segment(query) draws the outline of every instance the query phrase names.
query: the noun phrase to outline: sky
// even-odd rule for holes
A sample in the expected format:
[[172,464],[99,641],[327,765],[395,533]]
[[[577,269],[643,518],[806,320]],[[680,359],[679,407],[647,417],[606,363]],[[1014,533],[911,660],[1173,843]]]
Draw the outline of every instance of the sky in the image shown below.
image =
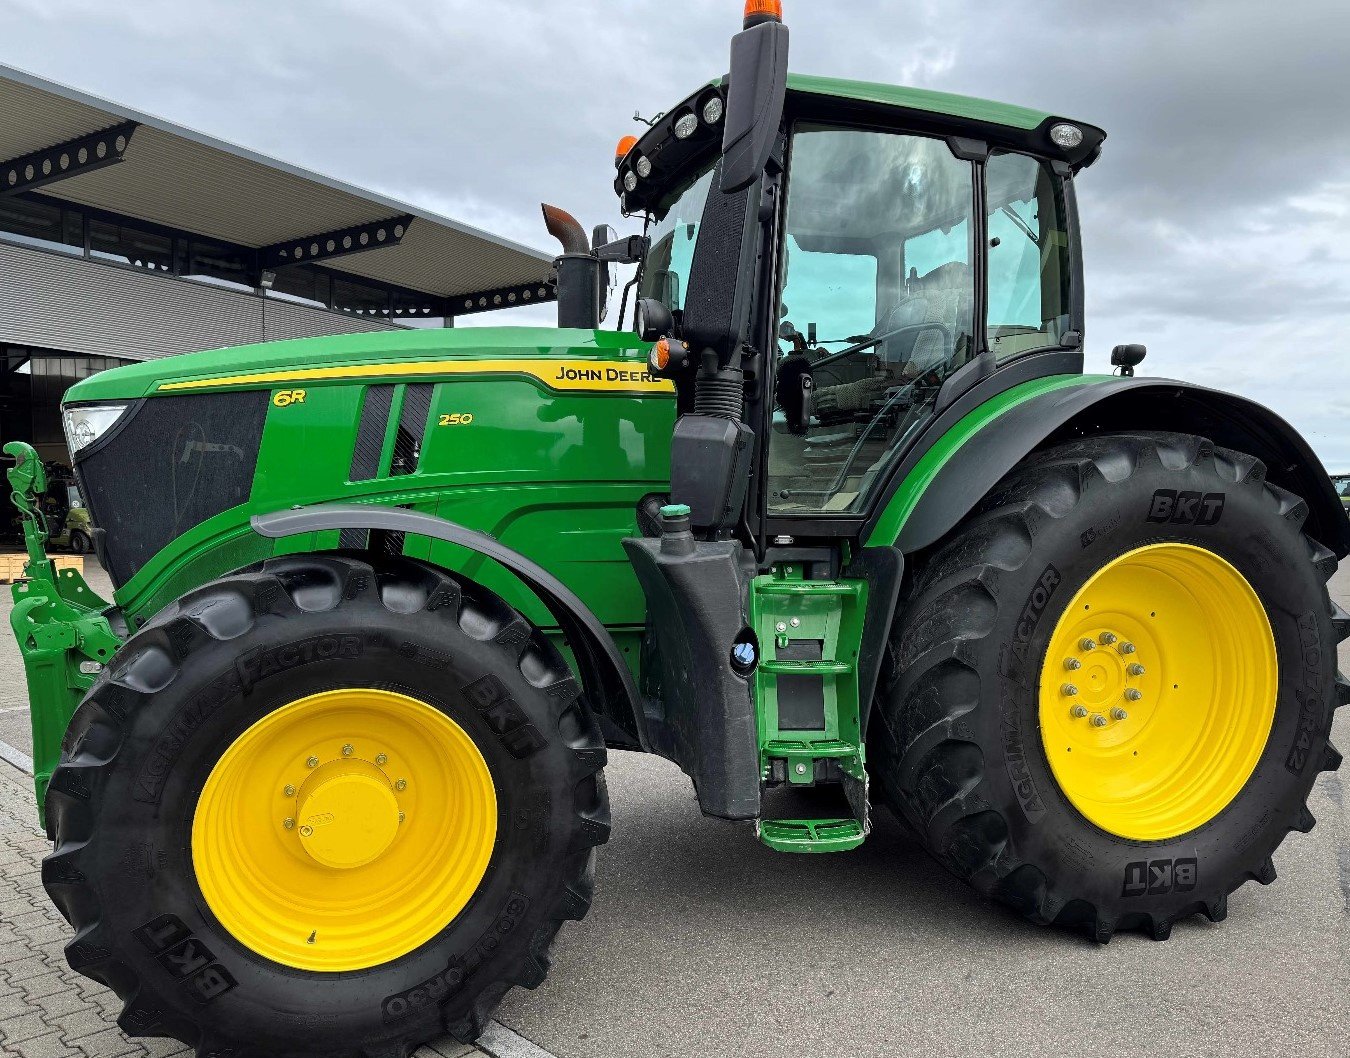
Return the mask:
[[[1133,0],[1129,4],[1057,0],[785,0],[794,70],[939,89],[1017,103],[1098,124],[1110,134],[1101,160],[1078,180],[1085,247],[1088,369],[1105,371],[1113,344],[1142,341],[1150,353],[1140,372],[1184,379],[1260,399],[1299,428],[1333,471],[1350,469],[1350,6],[1343,0]],[[735,0],[268,0],[0,0],[0,61],[546,250],[538,203],[547,199],[592,224],[637,230],[620,216],[611,187],[613,147],[620,136],[642,131],[633,114],[654,115],[724,69],[742,6]],[[537,310],[519,322],[552,322]]]

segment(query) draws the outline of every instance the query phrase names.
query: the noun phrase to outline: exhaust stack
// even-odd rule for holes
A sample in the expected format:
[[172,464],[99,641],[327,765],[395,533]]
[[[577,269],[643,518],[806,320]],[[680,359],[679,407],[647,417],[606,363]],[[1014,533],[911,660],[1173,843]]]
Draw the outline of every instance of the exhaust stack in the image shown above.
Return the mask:
[[601,299],[604,293],[603,265],[598,256],[591,251],[590,244],[582,225],[569,213],[555,206],[543,203],[542,210],[548,233],[560,242],[564,253],[554,261],[557,277],[558,303],[558,327],[595,330],[599,326]]

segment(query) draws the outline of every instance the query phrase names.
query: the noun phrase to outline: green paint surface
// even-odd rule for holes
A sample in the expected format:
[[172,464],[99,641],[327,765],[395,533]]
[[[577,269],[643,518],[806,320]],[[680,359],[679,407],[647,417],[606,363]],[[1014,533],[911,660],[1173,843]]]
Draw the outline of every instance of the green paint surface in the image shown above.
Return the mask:
[[932,484],[941,470],[963,445],[1002,414],[1027,401],[1056,390],[1111,380],[1112,376],[1056,375],[1029,381],[1006,391],[981,404],[951,427],[924,455],[907,475],[888,503],[863,546],[889,546],[895,543],[904,525],[917,506],[926,489]]
[[962,118],[1024,130],[1035,129],[1052,116],[1048,113],[1014,105],[954,94],[908,87],[802,74],[789,74],[788,89],[800,92],[895,106],[947,116]]

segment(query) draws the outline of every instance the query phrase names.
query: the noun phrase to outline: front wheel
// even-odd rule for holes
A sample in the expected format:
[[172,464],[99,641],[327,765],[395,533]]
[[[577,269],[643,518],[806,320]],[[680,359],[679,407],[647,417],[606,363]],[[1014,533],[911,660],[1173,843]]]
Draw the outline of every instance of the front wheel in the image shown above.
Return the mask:
[[126,1004],[118,1023],[129,1035],[168,1035],[197,1046],[199,1055],[395,1058],[448,1031],[465,1041],[477,1036],[509,985],[537,986],[545,977],[550,943],[564,920],[582,918],[591,902],[593,850],[608,834],[603,741],[564,661],[543,635],[494,595],[432,567],[401,558],[374,564],[345,554],[278,558],[185,595],[127,642],[89,693],[72,722],[47,800],[57,842],[42,871],[48,894],[78,932],[66,950],[71,967],[115,989]]
[[1328,741],[1331,718],[1346,689],[1336,670],[1336,643],[1350,632],[1350,619],[1330,601],[1325,583],[1336,568],[1335,556],[1300,531],[1308,509],[1297,497],[1267,482],[1260,461],[1189,435],[1143,434],[1090,438],[1035,455],[1015,470],[925,564],[893,641],[898,677],[883,702],[879,777],[894,808],[919,832],[937,859],[981,891],[1009,903],[1036,922],[1082,925],[1103,943],[1118,929],[1141,928],[1162,940],[1177,919],[1199,911],[1215,921],[1225,917],[1227,895],[1247,880],[1274,881],[1273,853],[1288,832],[1314,826],[1305,802],[1318,771],[1338,768],[1340,756]]

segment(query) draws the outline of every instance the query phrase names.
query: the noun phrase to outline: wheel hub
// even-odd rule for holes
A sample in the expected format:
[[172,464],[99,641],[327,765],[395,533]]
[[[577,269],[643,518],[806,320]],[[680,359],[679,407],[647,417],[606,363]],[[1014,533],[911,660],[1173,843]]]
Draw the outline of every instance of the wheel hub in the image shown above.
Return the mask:
[[1177,837],[1207,823],[1236,797],[1256,767],[1273,723],[1278,675],[1274,637],[1263,605],[1242,574],[1216,553],[1191,545],[1169,543],[1146,546],[1117,557],[1092,575],[1069,603],[1053,631],[1042,666],[1038,707],[1043,746],[1057,782],[1073,806],[1103,830],[1132,840],[1151,841]]
[[192,825],[193,866],[202,894],[217,919],[241,944],[275,962],[307,971],[346,972],[383,964],[414,950],[442,931],[469,902],[487,872],[496,838],[498,810],[494,780],[484,757],[466,731],[434,706],[402,694],[365,687],[324,692],[299,699],[259,719],[223,751],[201,790]]
[[296,818],[299,823],[297,834],[303,850],[317,862],[327,867],[344,870],[356,868],[372,862],[383,855],[398,835],[400,824],[400,808],[391,783],[381,774],[371,775],[368,770],[379,771],[364,761],[343,759],[323,766],[301,788]]

